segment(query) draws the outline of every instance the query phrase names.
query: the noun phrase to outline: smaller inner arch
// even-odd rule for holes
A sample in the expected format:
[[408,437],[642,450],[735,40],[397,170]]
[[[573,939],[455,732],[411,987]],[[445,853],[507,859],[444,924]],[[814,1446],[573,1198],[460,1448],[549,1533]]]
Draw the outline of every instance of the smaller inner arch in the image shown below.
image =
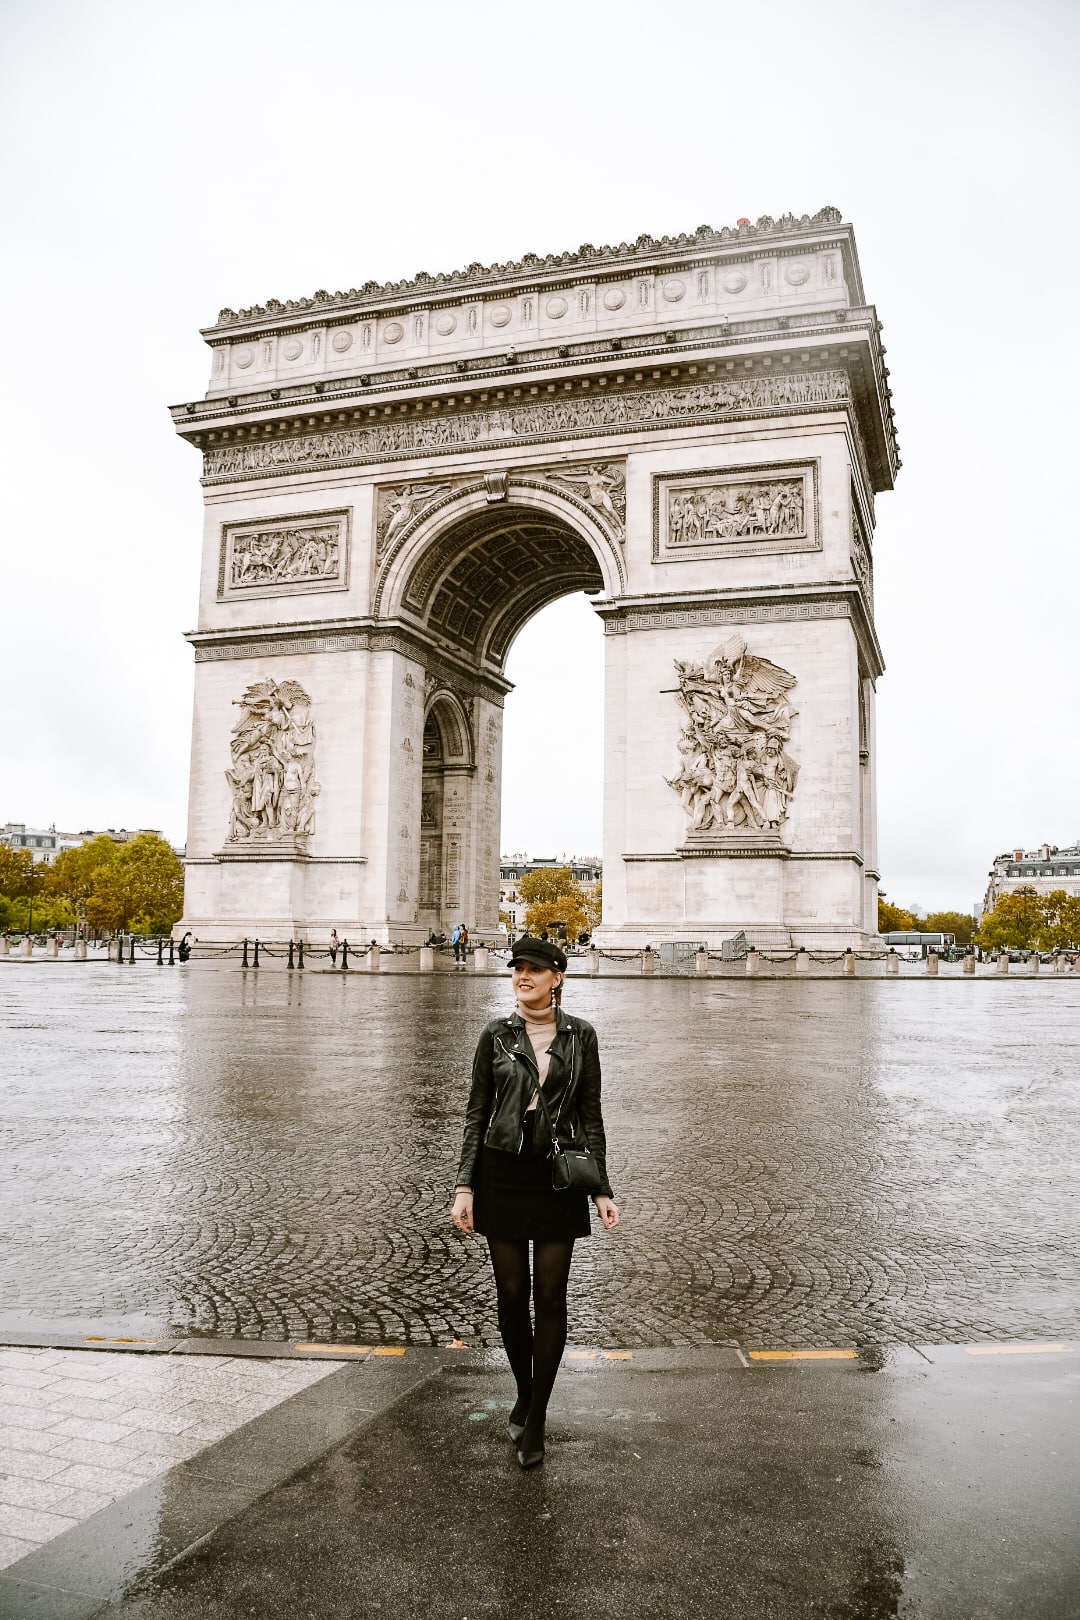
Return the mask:
[[418,617],[434,636],[499,672],[515,635],[534,614],[551,602],[574,591],[602,592],[606,584],[598,561],[587,539],[555,515],[528,507],[500,504],[497,508],[471,514],[437,537],[416,563],[403,593],[403,606]]

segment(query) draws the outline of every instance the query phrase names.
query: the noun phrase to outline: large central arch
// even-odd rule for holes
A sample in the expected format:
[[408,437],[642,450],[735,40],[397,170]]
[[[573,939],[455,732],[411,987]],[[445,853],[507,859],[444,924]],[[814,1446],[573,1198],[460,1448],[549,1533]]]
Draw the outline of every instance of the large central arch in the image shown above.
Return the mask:
[[877,928],[874,685],[883,668],[872,619],[875,494],[891,487],[898,459],[877,311],[865,303],[852,229],[830,210],[562,255],[231,311],[205,332],[214,358],[207,397],[174,408],[177,430],[202,453],[206,517],[199,621],[184,924],[205,939],[341,936],[413,943],[458,917],[492,937],[497,926],[503,708],[507,651],[529,617],[565,593],[588,592],[605,628],[603,940],[635,946],[667,938],[716,944],[742,929],[759,945],[860,946]]

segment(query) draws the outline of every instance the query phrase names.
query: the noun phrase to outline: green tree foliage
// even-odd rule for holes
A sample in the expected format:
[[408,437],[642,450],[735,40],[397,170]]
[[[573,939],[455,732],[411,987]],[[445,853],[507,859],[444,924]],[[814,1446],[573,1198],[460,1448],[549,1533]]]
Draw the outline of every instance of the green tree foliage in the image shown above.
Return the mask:
[[958,947],[965,948],[971,944],[974,930],[974,919],[969,915],[953,911],[932,912],[925,918],[921,925],[923,931],[950,933],[954,935]]
[[119,845],[105,835],[62,854],[51,869],[51,886],[91,928],[109,931],[117,929],[150,934],[167,934],[183,911],[183,867],[166,841],[148,832],[127,843]]
[[0,845],[0,895],[8,899],[15,899],[29,894],[34,875],[33,870],[34,864],[30,849],[13,849],[5,845]]
[[588,932],[592,926],[587,898],[580,885],[574,881],[570,867],[547,867],[524,874],[518,886],[522,900],[526,902],[525,927],[529,934],[536,936],[547,930],[554,933],[560,924],[565,926],[566,938],[576,940],[580,934]]
[[31,850],[0,847],[0,927],[24,932],[31,928],[35,931],[69,926],[74,919],[66,905],[51,898],[51,866],[34,861]]
[[878,904],[878,934],[908,931],[916,931],[918,927],[913,914],[887,902],[879,897]]
[[1070,896],[1062,889],[1041,896],[1030,888],[1023,888],[1000,896],[993,910],[984,914],[974,940],[984,950],[1033,949],[1043,951],[1080,948],[1080,897]]

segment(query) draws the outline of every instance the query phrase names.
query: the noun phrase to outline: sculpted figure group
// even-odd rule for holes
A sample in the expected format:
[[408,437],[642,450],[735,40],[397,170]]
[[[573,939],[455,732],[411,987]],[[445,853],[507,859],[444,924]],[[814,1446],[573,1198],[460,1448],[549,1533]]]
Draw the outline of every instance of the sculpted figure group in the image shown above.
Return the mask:
[[679,683],[678,698],[687,718],[678,744],[681,760],[679,772],[667,782],[680,796],[694,836],[778,828],[787,815],[799,768],[785,749],[795,712],[787,698],[796,678],[769,661],[748,653],[744,639],[735,633],[701,662],[675,660]]
[[307,837],[312,830],[318,783],[313,779],[315,730],[310,714],[310,699],[298,682],[267,679],[249,686],[242,699],[233,701],[243,711],[233,730],[231,746],[232,764],[225,774],[233,794],[228,841],[255,839],[263,841]]
[[230,582],[233,589],[283,582],[297,582],[338,577],[339,535],[337,527],[308,527],[292,529],[275,529],[236,536],[233,541]]
[[669,545],[689,545],[747,537],[784,537],[801,535],[804,531],[804,500],[801,480],[786,480],[776,483],[756,482],[742,485],[708,486],[671,492],[668,508]]

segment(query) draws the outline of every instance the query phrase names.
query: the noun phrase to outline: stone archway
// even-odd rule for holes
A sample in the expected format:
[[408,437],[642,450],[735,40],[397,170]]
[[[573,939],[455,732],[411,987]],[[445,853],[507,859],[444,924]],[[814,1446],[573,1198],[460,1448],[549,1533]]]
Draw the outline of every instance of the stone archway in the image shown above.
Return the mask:
[[504,668],[510,644],[531,615],[567,592],[589,592],[605,629],[604,941],[632,946],[664,940],[717,944],[742,930],[757,944],[839,948],[875,937],[877,897],[874,688],[883,666],[874,626],[873,545],[876,496],[892,487],[899,460],[878,312],[866,301],[851,227],[831,210],[539,258],[233,311],[204,332],[215,353],[207,396],[174,407],[176,428],[202,455],[206,518],[199,620],[184,924],[205,939],[343,936],[413,943],[451,915],[493,932],[497,918]]

